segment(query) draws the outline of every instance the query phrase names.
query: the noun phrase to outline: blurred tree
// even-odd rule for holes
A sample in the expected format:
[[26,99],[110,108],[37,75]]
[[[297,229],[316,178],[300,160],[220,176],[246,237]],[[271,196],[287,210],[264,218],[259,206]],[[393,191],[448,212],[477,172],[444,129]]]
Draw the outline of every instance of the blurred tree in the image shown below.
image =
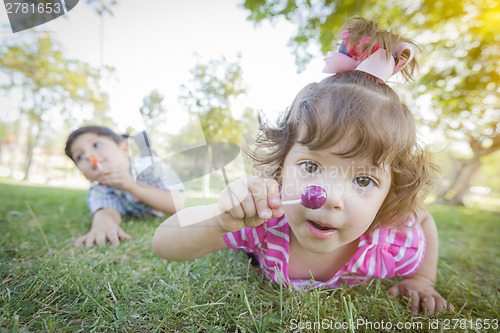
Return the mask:
[[390,0],[381,1],[377,0],[356,1],[352,0],[347,1],[337,0],[312,0],[300,1],[278,0],[243,0],[243,7],[251,11],[247,19],[256,23],[266,20],[274,21],[283,18],[297,26],[296,35],[291,37],[288,44],[291,48],[294,55],[299,72],[303,70],[312,57],[318,55],[315,47],[319,46],[324,55],[331,50],[336,40],[337,33],[347,18],[356,15],[372,18],[381,17],[380,13],[384,13],[383,18],[398,22],[401,17],[401,10],[400,1]]
[[[482,160],[482,165],[480,170],[475,174],[473,182],[475,186],[489,187],[490,190],[497,193],[500,193],[500,177],[498,177],[499,170],[498,163],[500,159],[500,150],[485,157]],[[487,191],[489,189],[484,189]]]
[[353,1],[325,0],[296,2],[285,0],[245,0],[242,5],[250,11],[248,19],[257,23],[262,21],[283,18],[297,25],[297,33],[289,41],[300,72],[312,56],[314,46],[319,46],[323,54],[334,48],[335,34],[347,17],[357,15],[369,18],[383,17],[394,26],[399,26],[402,33],[420,42],[426,49],[426,53],[431,55],[422,69],[423,76],[418,87],[414,92],[414,99],[420,94],[431,95],[434,116],[422,119],[429,126],[444,133],[449,140],[459,140],[469,145],[470,154],[465,158],[457,159],[456,168],[438,195],[438,200],[444,203],[463,204],[463,198],[469,188],[471,178],[481,165],[481,158],[500,150],[500,106],[499,101],[500,83],[500,31],[497,26],[500,21],[500,6],[498,1],[488,0],[423,0],[415,2],[390,0],[380,1]]
[[93,7],[98,15],[102,17],[105,14],[113,15],[112,7],[116,6],[119,2],[116,0],[107,0],[109,1],[101,0],[87,0],[86,3]]
[[153,125],[155,118],[156,118],[164,114],[166,110],[162,104],[165,97],[156,89],[152,91],[151,90],[150,94],[143,98],[143,106],[139,109],[140,113],[144,120],[148,125]]
[[[150,140],[154,143],[152,147],[161,155],[164,155],[167,149],[166,142],[169,140],[164,140],[164,134],[161,134],[160,127],[166,123],[165,115],[167,111],[162,103],[163,103],[165,96],[160,93],[156,88],[143,98],[143,104],[139,111],[143,119],[146,130]],[[157,151],[159,148],[161,152]]]
[[106,14],[113,16],[112,8],[118,4],[118,0],[87,0],[87,4],[93,7],[96,13],[100,17],[99,36],[99,54],[100,64],[103,64],[104,47],[105,25],[105,20]]
[[[246,93],[246,87],[243,81],[241,67],[239,61],[241,57],[239,54],[235,62],[228,62],[225,57],[209,61],[205,63],[198,62],[191,72],[193,78],[189,84],[181,86],[180,100],[185,104],[191,116],[191,120],[181,132],[178,138],[183,145],[190,145],[205,141],[210,142],[230,142],[240,145],[245,126],[242,122],[235,119],[232,114],[232,103],[240,96]],[[206,197],[209,191],[209,171],[206,171],[202,189]],[[196,136],[201,123],[203,137]],[[210,161],[206,161],[204,165],[210,170]]]
[[246,87],[243,81],[241,67],[239,63],[240,54],[236,62],[228,62],[223,56],[221,59],[211,60],[207,63],[198,63],[191,72],[193,78],[188,85],[182,85],[180,99],[187,107],[193,121],[198,122],[198,117],[202,128],[206,141],[227,141],[240,144],[243,127],[241,122],[237,121],[233,116],[231,110],[231,103],[242,94],[246,94]]
[[22,98],[20,105],[20,116],[27,119],[25,163],[24,168],[24,178],[28,180],[34,150],[37,146],[44,131],[50,128],[54,115],[56,114],[66,117],[66,121],[70,122],[75,118],[81,118],[74,114],[75,107],[93,106],[94,115],[93,120],[103,123],[110,122],[106,114],[109,108],[107,94],[102,92],[100,84],[101,74],[105,71],[93,68],[89,64],[74,60],[64,58],[59,46],[53,43],[48,35],[35,36],[35,41],[31,43],[19,41],[10,45],[0,45],[0,70],[8,75],[1,87],[7,92],[20,91]]
[[480,168],[486,157],[500,150],[500,30],[497,25],[500,20],[500,4],[492,1],[470,1],[463,4],[464,11],[463,15],[444,24],[443,29],[435,33],[428,46],[430,50],[424,75],[419,82],[418,92],[432,96],[431,105],[434,117],[422,117],[424,123],[443,134],[451,142],[463,142],[463,148],[451,155],[454,167],[437,194],[437,200],[442,203],[462,205],[464,197],[468,192],[474,175]]

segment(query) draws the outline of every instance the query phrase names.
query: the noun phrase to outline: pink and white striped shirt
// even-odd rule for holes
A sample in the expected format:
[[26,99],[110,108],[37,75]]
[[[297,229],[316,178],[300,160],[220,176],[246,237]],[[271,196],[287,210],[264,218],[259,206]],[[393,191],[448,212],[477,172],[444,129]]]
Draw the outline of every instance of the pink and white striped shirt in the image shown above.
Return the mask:
[[423,230],[414,220],[409,220],[403,227],[393,228],[383,226],[376,229],[372,233],[363,234],[360,238],[357,251],[347,264],[338,271],[332,278],[325,282],[299,279],[290,279],[288,273],[290,228],[285,216],[267,221],[257,227],[244,229],[224,235],[224,239],[228,246],[234,250],[242,249],[246,252],[254,254],[258,260],[261,269],[264,274],[277,283],[281,281],[287,286],[291,285],[297,289],[332,288],[340,286],[345,282],[350,286],[358,285],[372,278],[388,278],[396,275],[408,277],[414,274],[420,266],[424,258],[426,242]]

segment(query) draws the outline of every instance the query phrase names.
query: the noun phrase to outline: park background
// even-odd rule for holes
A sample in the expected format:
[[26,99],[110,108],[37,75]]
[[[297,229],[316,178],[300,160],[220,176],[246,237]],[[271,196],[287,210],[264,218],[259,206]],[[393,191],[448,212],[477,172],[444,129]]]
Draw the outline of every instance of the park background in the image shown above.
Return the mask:
[[[382,296],[371,296],[370,288],[304,296],[280,289],[278,298],[269,295],[276,290],[229,255],[217,254],[193,265],[169,263],[162,272],[160,261],[151,254],[150,237],[160,220],[147,221],[142,229],[132,220],[125,225],[141,235],[115,251],[106,247],[87,252],[71,249],[71,242],[89,227],[85,203],[86,182],[63,152],[66,138],[70,131],[85,124],[102,124],[133,136],[146,129],[158,155],[164,159],[210,141],[228,141],[242,145],[242,136],[255,134],[257,111],[272,122],[305,84],[324,78],[322,57],[337,47],[336,33],[346,18],[355,15],[376,19],[383,27],[395,29],[418,42],[422,49],[420,70],[414,83],[404,84],[395,76],[389,84],[401,93],[418,121],[420,139],[432,152],[441,171],[427,203],[437,222],[444,245],[439,255],[446,268],[440,279],[462,310],[462,319],[498,319],[498,258],[498,213],[500,209],[500,28],[500,5],[494,0],[430,1],[257,1],[103,1],[81,1],[73,10],[49,23],[14,34],[10,31],[6,12],[0,9],[0,174],[1,224],[6,236],[1,240],[2,262],[2,327],[53,331],[69,323],[69,327],[103,330],[121,326],[126,331],[148,326],[146,316],[155,330],[180,330],[186,324],[196,331],[197,325],[254,330],[277,327],[296,317],[285,305],[294,304],[304,310],[309,305],[319,308],[310,316],[331,316],[324,302],[334,302],[345,320],[357,316],[367,297],[381,309],[389,307],[389,314],[374,309],[372,321],[387,317],[410,320]],[[158,296],[146,296],[153,305],[149,314],[129,315],[138,308],[122,303],[115,288],[121,288],[124,298],[138,287],[143,297],[151,286],[134,276],[135,272],[149,270],[144,279],[154,280],[158,275],[187,276],[190,270],[198,282],[204,274],[217,274],[223,282],[213,285],[201,280],[207,292],[197,296],[185,280],[156,280],[167,295],[182,284],[183,294],[169,303],[176,305],[166,318]],[[219,173],[187,183],[188,206],[212,201],[224,183]],[[233,310],[220,315],[218,308],[230,298],[233,288],[239,293]],[[108,258],[130,275],[126,286],[110,270]],[[461,281],[472,261],[474,275],[484,275],[465,286]],[[246,294],[266,300],[277,317],[268,314]],[[227,281],[236,281],[242,275],[258,284],[247,289],[244,284],[231,287]],[[89,265],[99,270],[84,281],[76,277]],[[235,272],[220,268],[220,261],[234,260]],[[239,165],[229,169],[231,178],[249,170]],[[75,261],[56,273],[53,268],[69,261]],[[217,302],[207,290],[219,290]],[[193,304],[180,307],[186,299]],[[209,309],[205,319],[201,310]],[[469,294],[464,302],[461,292]]]
[[279,112],[287,108],[300,88],[308,83],[321,80],[322,58],[330,50],[336,50],[335,34],[345,18],[355,14],[378,18],[384,27],[395,28],[422,45],[421,67],[416,82],[411,85],[402,85],[394,77],[393,86],[401,92],[418,119],[420,138],[431,148],[442,171],[435,193],[438,201],[461,205],[467,200],[477,203],[478,197],[485,206],[497,205],[500,182],[498,167],[500,146],[499,131],[499,34],[496,25],[499,10],[497,1],[464,1],[461,7],[443,2],[406,5],[390,1],[365,2],[359,9],[356,4],[315,1],[295,4],[278,1],[187,1],[182,3],[146,1],[140,3],[96,0],[81,3],[62,17],[35,28],[14,34],[10,33],[5,10],[1,12],[2,31],[0,84],[3,88],[0,97],[0,175],[52,185],[86,187],[86,183],[62,153],[65,139],[71,130],[88,123],[107,125],[123,133],[136,134],[146,129],[162,158],[209,140],[241,142],[241,133],[247,134],[256,128],[256,112],[261,111],[269,120],[275,120]]

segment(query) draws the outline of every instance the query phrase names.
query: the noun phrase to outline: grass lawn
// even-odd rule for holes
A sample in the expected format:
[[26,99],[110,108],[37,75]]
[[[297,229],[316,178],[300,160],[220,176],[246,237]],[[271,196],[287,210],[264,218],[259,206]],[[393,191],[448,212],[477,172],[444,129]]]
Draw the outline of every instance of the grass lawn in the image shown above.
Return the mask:
[[[373,280],[356,288],[303,292],[282,288],[263,277],[259,270],[250,267],[243,252],[222,251],[191,262],[167,262],[154,255],[150,245],[153,233],[163,219],[125,220],[124,228],[134,239],[115,248],[108,245],[98,248],[73,248],[72,241],[89,230],[90,220],[85,201],[85,191],[27,185],[0,178],[0,332],[76,331],[85,332],[255,332],[330,331],[361,332],[365,331],[402,332],[484,332],[500,326],[500,214],[459,207],[432,206],[427,207],[436,219],[440,235],[440,256],[437,289],[455,305],[455,312],[432,317],[423,315],[412,316],[405,300],[395,301],[387,296],[387,290],[397,279]],[[199,204],[204,200],[190,198],[187,205]]]

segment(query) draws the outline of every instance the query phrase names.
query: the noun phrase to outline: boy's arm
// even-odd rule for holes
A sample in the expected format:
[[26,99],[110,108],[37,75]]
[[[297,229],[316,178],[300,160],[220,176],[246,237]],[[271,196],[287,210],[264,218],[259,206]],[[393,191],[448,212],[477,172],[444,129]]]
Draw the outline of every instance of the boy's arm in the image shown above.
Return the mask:
[[183,196],[181,192],[177,190],[169,190],[165,191],[149,185],[143,183],[137,184],[138,183],[133,183],[128,191],[142,202],[156,210],[169,214],[173,214],[183,209],[184,207],[184,200]]
[[420,311],[429,314],[439,313],[446,310],[450,311],[453,310],[453,305],[448,303],[434,288],[436,277],[438,257],[438,236],[436,224],[432,216],[426,211],[422,209],[418,214],[419,218],[418,222],[422,228],[426,238],[426,249],[424,258],[422,264],[415,274],[401,281],[389,289],[389,294],[394,297],[403,295],[412,299],[412,303],[410,307],[411,311],[416,314]]
[[162,190],[154,186],[139,182],[137,182],[133,179],[128,170],[122,167],[109,167],[104,170],[99,172],[99,182],[106,185],[129,192],[145,204],[155,209],[165,213],[172,214],[182,209],[184,204],[184,199],[182,193],[177,190]]
[[116,209],[108,208],[104,208],[97,211],[93,216],[91,230],[85,235],[77,239],[74,244],[75,246],[79,246],[85,243],[87,247],[95,245],[104,245],[107,239],[113,246],[117,246],[120,244],[119,239],[130,240],[131,236],[124,232],[119,225],[121,222],[121,214]]

